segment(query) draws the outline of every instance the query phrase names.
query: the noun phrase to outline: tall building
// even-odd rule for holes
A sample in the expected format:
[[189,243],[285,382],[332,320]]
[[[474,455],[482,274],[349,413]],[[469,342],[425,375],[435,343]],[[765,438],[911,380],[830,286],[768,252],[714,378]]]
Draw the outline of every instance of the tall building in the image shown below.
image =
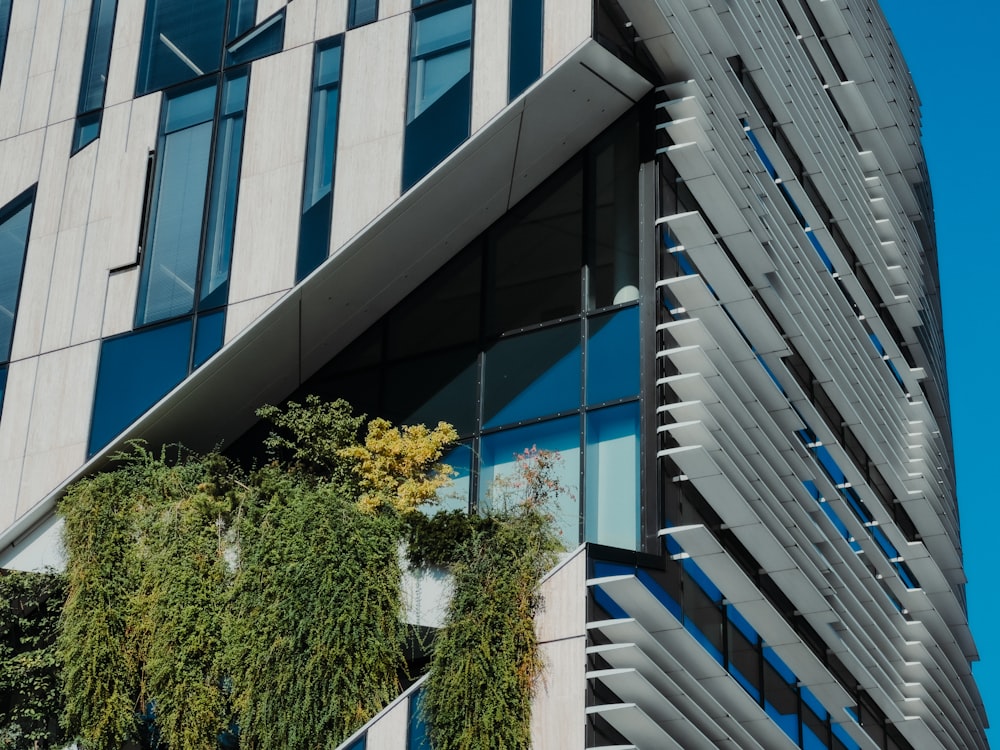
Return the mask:
[[[986,715],[969,667],[977,654],[968,626],[952,457],[932,207],[920,139],[919,100],[878,4],[837,0],[263,0],[0,0],[0,565],[33,568],[59,559],[54,503],[70,481],[101,469],[131,438],[240,450],[259,405],[316,393],[401,422],[449,420],[463,438],[448,459],[460,472],[443,503],[467,508],[488,504],[490,482],[512,469],[513,454],[533,445],[559,453],[564,494],[553,513],[570,553],[544,583],[547,606],[538,623],[547,670],[534,710],[535,748],[984,749]],[[418,684],[348,742],[352,748],[403,748],[416,741]]]

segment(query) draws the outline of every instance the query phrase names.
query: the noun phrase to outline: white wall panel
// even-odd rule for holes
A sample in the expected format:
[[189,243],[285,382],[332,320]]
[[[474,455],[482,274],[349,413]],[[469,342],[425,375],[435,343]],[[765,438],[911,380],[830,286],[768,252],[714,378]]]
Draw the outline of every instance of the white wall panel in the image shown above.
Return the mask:
[[41,349],[50,278],[57,239],[57,233],[39,237],[32,236],[29,241],[28,252],[26,256],[11,352],[11,360],[19,360],[39,354]]
[[380,0],[379,5],[379,19],[381,20],[404,14],[408,14],[412,8],[412,0]]
[[317,0],[293,0],[287,4],[284,49],[288,50],[300,46],[311,43],[315,37],[315,32],[317,5]]
[[541,611],[535,619],[539,642],[559,640],[586,634],[586,555],[581,552],[577,554],[543,582],[540,587],[540,594],[543,602]]
[[108,275],[101,334],[103,338],[127,332],[132,330],[134,318],[139,275],[139,266],[133,266],[125,270]]
[[593,3],[589,0],[546,0],[544,10],[543,67],[545,73],[592,35],[593,19]]
[[315,33],[317,39],[322,39],[337,34],[342,33],[346,30],[347,10],[347,0],[321,0],[317,5]]
[[406,746],[408,733],[408,716],[409,704],[408,700],[402,700],[370,727],[366,737],[365,750],[400,750]]
[[403,15],[354,30],[345,39],[341,94],[331,250],[338,248],[397,198],[401,190],[403,135],[406,99],[406,72],[408,59],[409,16]]
[[228,343],[244,330],[279,299],[283,296],[285,292],[277,292],[271,294],[237,303],[231,304],[227,307],[226,318],[225,343]]
[[114,33],[105,100],[105,106],[115,105],[130,100],[134,95],[139,53],[141,42],[145,2],[121,0],[117,6]]
[[41,348],[43,352],[55,350],[70,345],[78,292],[86,231],[86,227],[72,227],[58,232],[53,258],[49,292],[46,306]]
[[30,412],[35,384],[35,375],[39,358],[30,358],[25,360],[13,361],[9,365],[3,405],[2,418],[0,418],[0,460],[18,458],[24,456],[30,417]]
[[510,16],[511,7],[510,0],[492,0],[475,6],[475,22],[472,114],[471,125],[473,133],[506,106],[508,97],[509,40]]
[[21,514],[53,490],[86,459],[86,448],[100,346],[98,341],[86,345],[68,348],[38,357],[34,388],[30,400],[30,421],[25,448],[25,456],[21,479],[21,490],[17,503],[17,514]]
[[305,46],[254,63],[250,84],[240,191],[238,201],[229,301],[236,302],[259,297],[291,286],[294,278],[311,80],[312,62],[312,46]]
[[0,76],[0,139],[6,138],[19,132],[34,42],[35,22],[38,10],[38,0],[20,0],[12,5],[3,70]]
[[20,125],[21,132],[43,127],[47,124],[57,57],[59,49],[60,32],[63,20],[64,4],[63,0],[41,0],[39,7],[28,75],[28,79]]
[[256,12],[256,22],[259,23],[279,10],[286,5],[287,0],[258,0]]
[[24,460],[20,457],[9,459],[0,459],[0,528],[8,528],[16,518],[17,502],[17,496],[19,491],[21,471]]
[[542,643],[538,647],[544,665],[544,672],[537,684],[531,719],[531,745],[534,750],[577,750],[586,746],[585,738],[586,672],[586,639],[583,635],[566,640]]
[[24,135],[0,140],[0,202],[1,207],[38,181],[45,135],[43,131],[36,131]]
[[48,117],[48,123],[54,123],[74,118],[76,114],[90,12],[91,0],[66,0],[66,8],[61,31]]

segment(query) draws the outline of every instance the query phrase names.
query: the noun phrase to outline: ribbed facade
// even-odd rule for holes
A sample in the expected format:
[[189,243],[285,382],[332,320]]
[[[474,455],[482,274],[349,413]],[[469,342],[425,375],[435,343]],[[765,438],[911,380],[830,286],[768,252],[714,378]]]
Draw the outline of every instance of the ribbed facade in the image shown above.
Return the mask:
[[[316,393],[401,422],[450,420],[462,440],[449,459],[459,472],[444,504],[472,509],[489,503],[489,485],[510,471],[512,454],[534,445],[559,454],[564,494],[552,510],[569,553],[543,584],[546,606],[537,624],[548,668],[532,717],[535,748],[985,748],[986,715],[969,666],[977,657],[966,612],[930,186],[920,142],[919,100],[879,7],[834,0],[209,0],[197,4],[172,0],[0,0],[0,565],[32,568],[59,561],[54,503],[70,481],[101,469],[130,438],[247,451],[258,406]],[[418,684],[344,745],[369,750],[419,747]],[[423,602],[415,620],[434,625],[437,608]]]

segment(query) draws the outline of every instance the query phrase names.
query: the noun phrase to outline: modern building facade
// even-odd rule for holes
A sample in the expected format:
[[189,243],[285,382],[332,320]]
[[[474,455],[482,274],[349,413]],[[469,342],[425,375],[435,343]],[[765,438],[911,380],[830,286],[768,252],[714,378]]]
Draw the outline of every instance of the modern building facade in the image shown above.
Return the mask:
[[[930,192],[920,143],[919,102],[899,51],[877,4],[825,0],[149,0],[0,0],[0,565],[33,568],[59,560],[54,504],[68,482],[99,469],[132,438],[240,451],[258,406],[316,393],[402,423],[451,421],[462,439],[448,459],[459,473],[442,504],[484,508],[492,481],[510,471],[514,454],[533,445],[559,453],[564,495],[553,512],[570,554],[546,580],[539,630],[548,667],[533,716],[536,748],[984,748],[986,715],[969,667],[977,657],[965,606]],[[419,744],[418,684],[348,742],[351,748],[408,748]]]

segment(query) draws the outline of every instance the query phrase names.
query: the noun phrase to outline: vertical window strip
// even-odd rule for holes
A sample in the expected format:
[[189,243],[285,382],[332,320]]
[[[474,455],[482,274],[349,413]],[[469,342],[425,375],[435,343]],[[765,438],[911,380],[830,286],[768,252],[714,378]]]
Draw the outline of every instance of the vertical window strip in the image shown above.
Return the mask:
[[310,112],[310,117],[296,275],[296,281],[300,281],[319,266],[328,256],[332,216],[332,205],[339,107],[339,91],[342,56],[342,41],[340,37],[317,44],[314,63],[314,81]]
[[100,119],[105,97],[117,3],[117,0],[93,0],[87,38],[73,141],[73,153],[78,151],[98,137],[100,129]]
[[7,40],[12,6],[12,0],[0,0],[0,77],[2,74]]
[[540,77],[542,68],[544,0],[511,0],[510,46],[508,78],[509,100],[513,100],[518,96]]
[[35,195],[35,188],[34,186],[0,209],[0,364],[6,363],[10,359],[16,317]]
[[408,189],[426,175],[470,135],[473,7],[472,0],[446,0],[413,11],[406,125],[404,144],[403,189]]

